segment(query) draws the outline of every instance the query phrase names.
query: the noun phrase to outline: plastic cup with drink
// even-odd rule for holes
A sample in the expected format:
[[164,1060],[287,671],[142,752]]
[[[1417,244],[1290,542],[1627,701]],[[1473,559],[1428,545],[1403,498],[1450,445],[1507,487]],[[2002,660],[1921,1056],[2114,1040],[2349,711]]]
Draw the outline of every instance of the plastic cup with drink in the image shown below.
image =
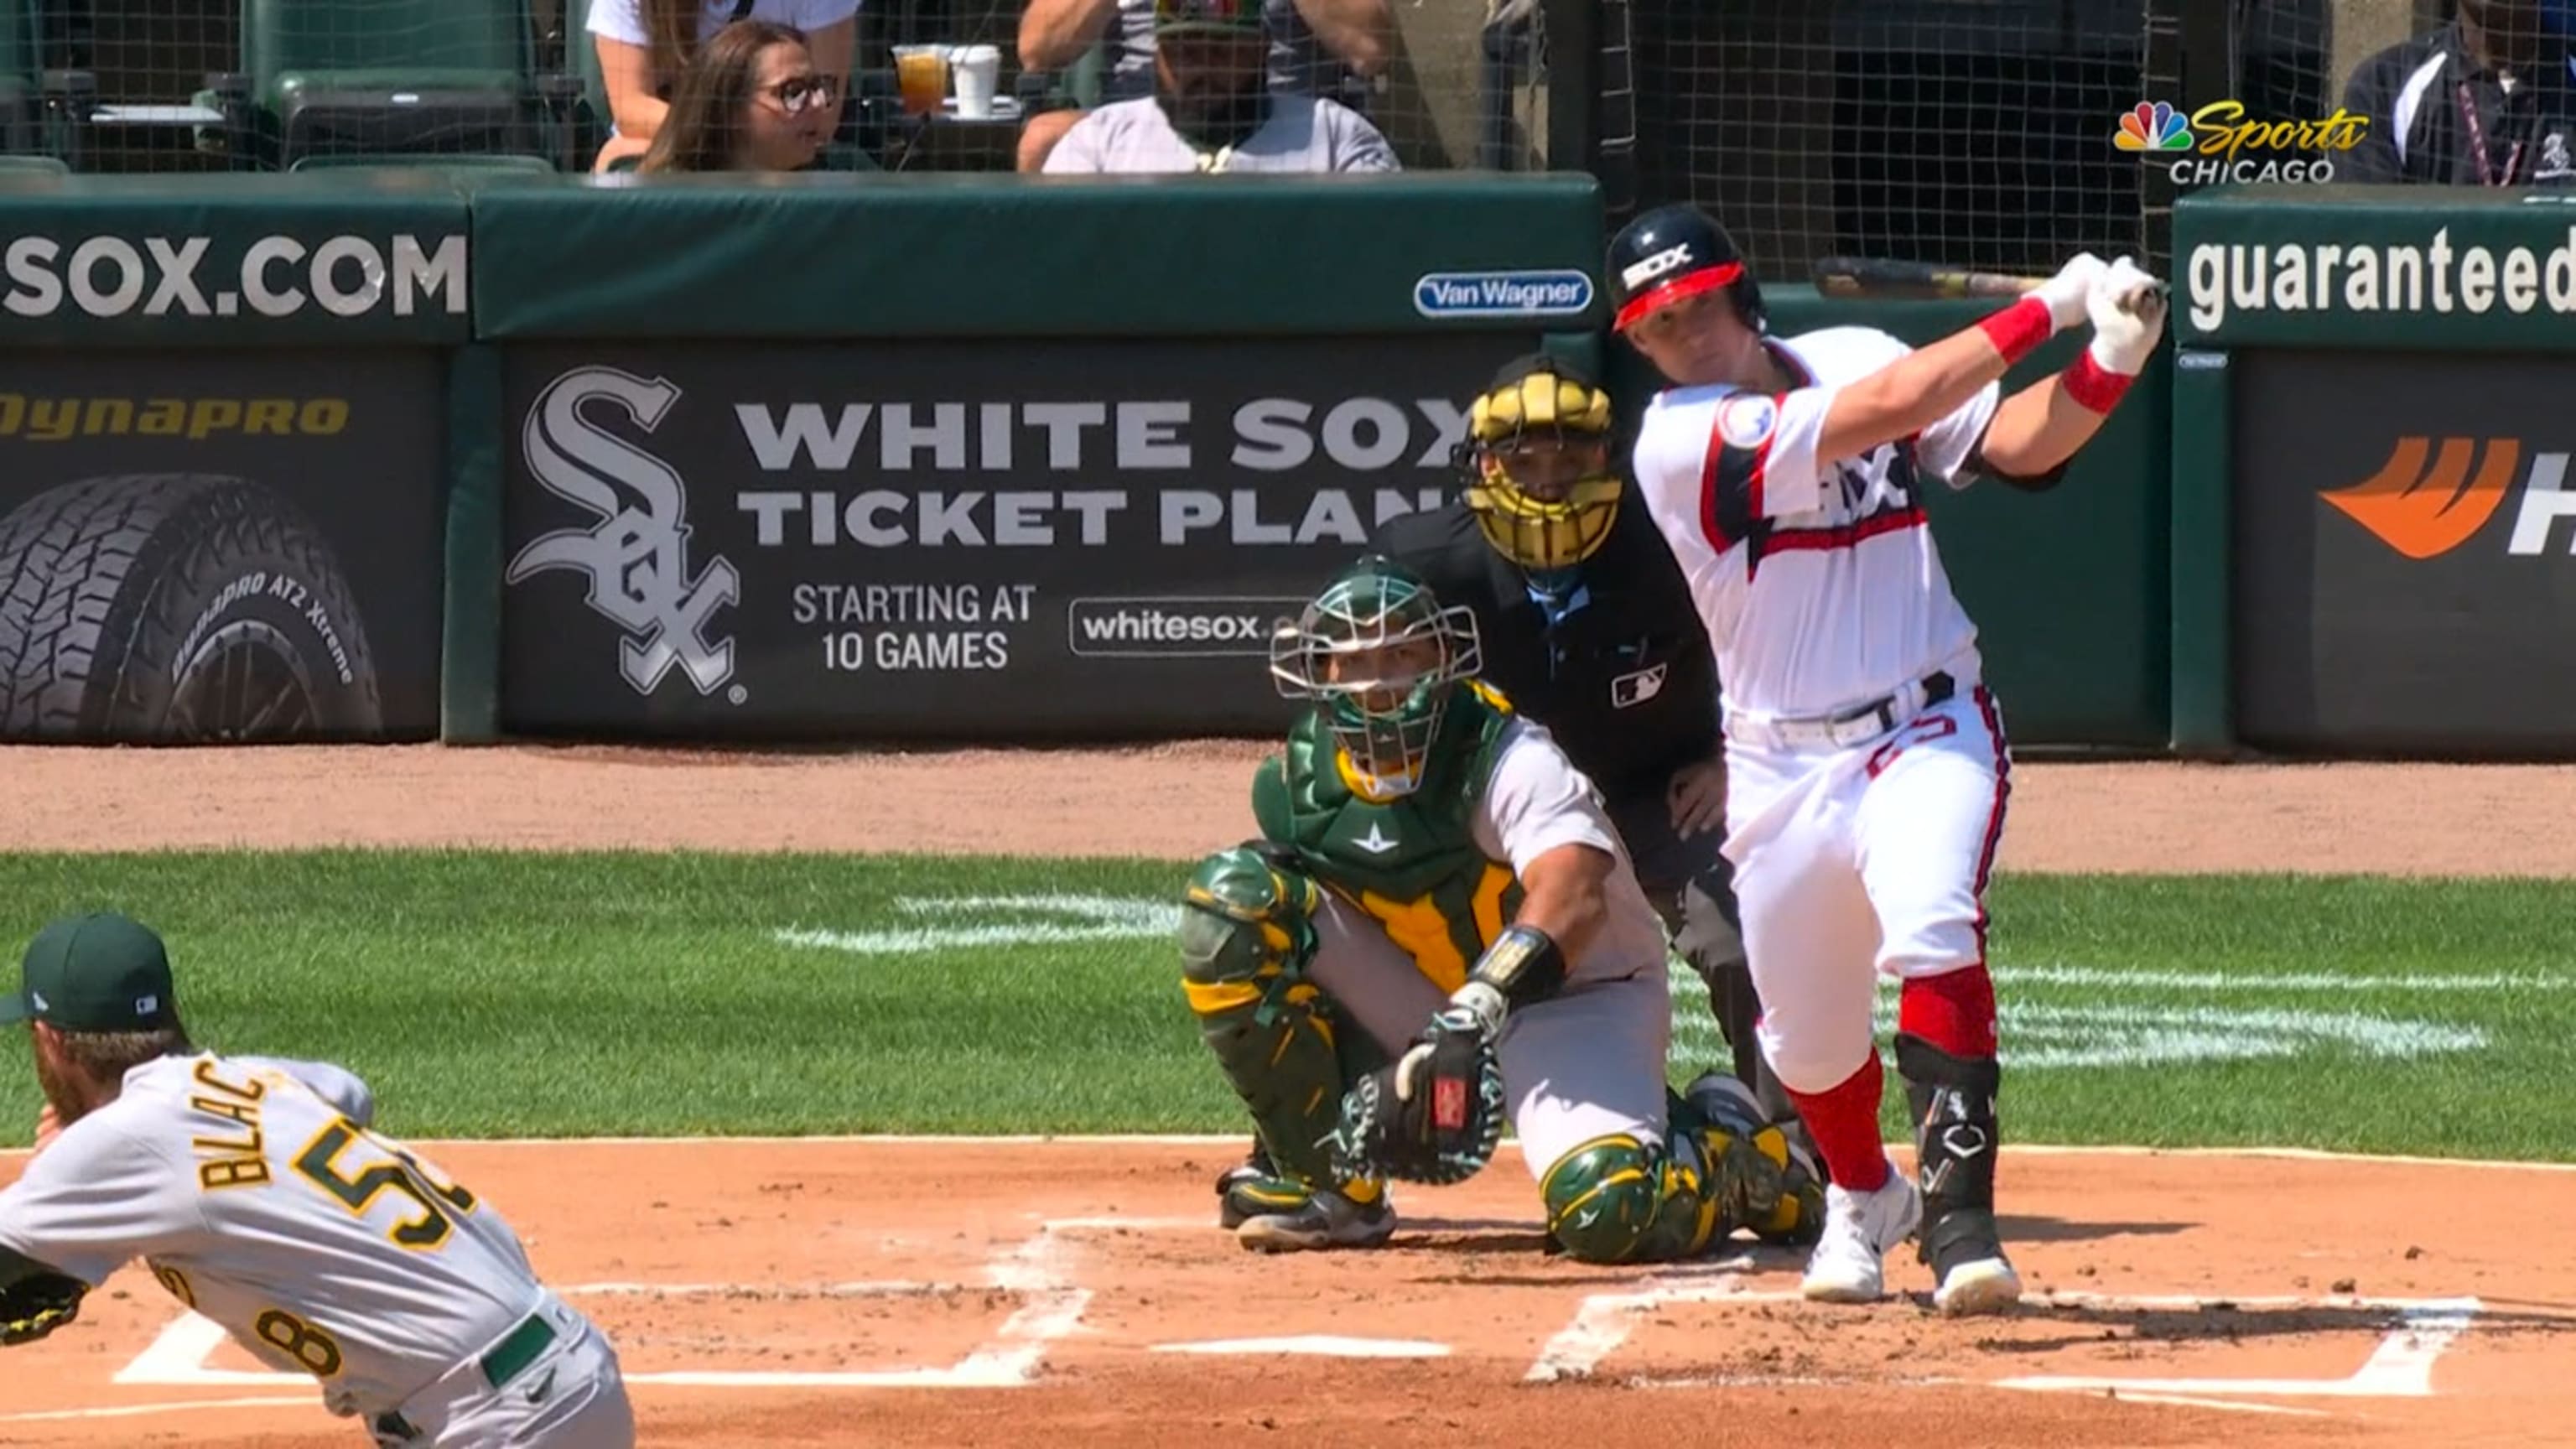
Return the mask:
[[894,46],[899,94],[904,113],[914,116],[930,115],[940,110],[948,90],[949,46],[921,44]]

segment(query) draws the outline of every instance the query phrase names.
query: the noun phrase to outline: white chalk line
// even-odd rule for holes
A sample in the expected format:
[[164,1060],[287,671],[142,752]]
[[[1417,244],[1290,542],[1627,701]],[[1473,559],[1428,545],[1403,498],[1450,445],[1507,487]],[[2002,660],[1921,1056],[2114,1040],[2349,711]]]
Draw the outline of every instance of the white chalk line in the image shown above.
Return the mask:
[[[1035,1235],[999,1254],[985,1266],[990,1288],[1014,1295],[1021,1306],[982,1344],[955,1365],[884,1370],[809,1371],[678,1370],[626,1373],[629,1384],[725,1388],[1013,1388],[1031,1383],[1048,1347],[1076,1329],[1093,1293],[1073,1285],[1067,1271],[1065,1229],[1103,1224],[1134,1228],[1134,1220],[1077,1219],[1041,1224]],[[111,1380],[114,1384],[189,1387],[253,1387],[311,1385],[308,1377],[289,1373],[213,1368],[205,1362],[230,1337],[220,1325],[192,1311],[182,1313]],[[614,1282],[572,1285],[559,1291],[566,1297],[800,1297],[834,1299],[935,1295],[967,1291],[957,1284],[894,1280],[827,1284],[814,1287]]]
[[[2036,1308],[2075,1306],[2122,1309],[2204,1311],[2216,1308],[2374,1309],[2394,1312],[2399,1318],[2361,1367],[2343,1379],[2134,1378],[2082,1375],[2028,1375],[1983,1382],[1986,1387],[2011,1390],[2162,1395],[2175,1399],[2226,1394],[2266,1397],[2431,1398],[2434,1362],[2473,1324],[2482,1304],[2474,1297],[2402,1298],[2337,1295],[2315,1298],[2282,1295],[2116,1294],[2059,1291],[2033,1294],[2024,1301]],[[1588,1294],[1568,1324],[1543,1346],[1522,1380],[1540,1384],[1593,1378],[1601,1362],[1625,1344],[1649,1312],[1682,1304],[1791,1304],[1805,1301],[1799,1291],[1755,1289],[1739,1279],[1690,1281],[1666,1275],[1629,1292]],[[1677,1387],[1700,1381],[1628,1381]]]

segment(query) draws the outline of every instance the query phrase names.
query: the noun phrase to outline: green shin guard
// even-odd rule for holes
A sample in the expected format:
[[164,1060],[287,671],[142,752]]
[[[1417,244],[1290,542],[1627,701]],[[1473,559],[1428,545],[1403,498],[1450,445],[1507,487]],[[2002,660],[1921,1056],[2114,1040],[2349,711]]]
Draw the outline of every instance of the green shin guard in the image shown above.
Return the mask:
[[1212,855],[1197,867],[1186,890],[1179,934],[1185,992],[1207,1046],[1248,1110],[1278,1171],[1308,1188],[1331,1188],[1364,1203],[1378,1196],[1378,1184],[1345,1182],[1335,1171],[1328,1140],[1336,1129],[1345,1081],[1345,1036],[1329,999],[1303,975],[1317,944],[1312,918],[1321,907],[1319,889],[1310,879],[1272,863],[1253,848],[1241,848]]
[[1924,1211],[1918,1257],[1942,1277],[1957,1263],[1995,1256],[2000,1250],[1993,1203],[1997,1152],[2000,1142],[1997,1106],[2000,1066],[1993,1058],[1974,1060],[1953,1056],[1914,1036],[1900,1033],[1895,1039],[1896,1063],[1904,1080],[1916,1138]]

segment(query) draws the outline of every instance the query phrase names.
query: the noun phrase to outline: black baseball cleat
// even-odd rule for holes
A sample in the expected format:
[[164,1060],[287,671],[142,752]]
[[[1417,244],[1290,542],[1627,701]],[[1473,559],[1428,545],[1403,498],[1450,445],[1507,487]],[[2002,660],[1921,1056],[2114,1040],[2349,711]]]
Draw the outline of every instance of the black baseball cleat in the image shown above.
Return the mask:
[[1934,1306],[1948,1317],[1999,1313],[2020,1301],[2023,1289],[2020,1278],[2002,1249],[1992,1210],[1961,1207],[1928,1216],[1919,1233],[1919,1259],[1932,1268],[1936,1281]]
[[1232,1231],[1250,1218],[1282,1212],[1292,1212],[1304,1205],[1308,1194],[1296,1181],[1279,1176],[1264,1147],[1256,1140],[1244,1160],[1219,1174],[1214,1188],[1220,1199],[1220,1227]]

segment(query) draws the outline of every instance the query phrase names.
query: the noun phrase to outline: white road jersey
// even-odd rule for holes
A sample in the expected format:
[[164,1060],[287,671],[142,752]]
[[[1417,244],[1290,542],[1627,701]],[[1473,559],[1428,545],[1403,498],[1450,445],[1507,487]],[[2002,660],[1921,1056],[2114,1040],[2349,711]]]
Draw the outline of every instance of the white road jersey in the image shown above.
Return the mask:
[[1954,597],[1922,510],[1921,480],[1930,475],[1964,488],[1964,470],[2000,400],[1996,384],[1918,436],[1851,459],[1820,459],[1815,455],[1827,406],[1839,387],[1871,374],[1911,349],[1879,329],[1839,326],[1769,343],[1803,385],[1783,394],[1745,393],[1725,384],[1669,389],[1653,400],[1635,447],[1635,481],[1686,577],[1713,644],[1728,709],[1759,718],[1806,718],[1860,708],[1944,667],[1974,676],[1976,630]]
[[1489,857],[1505,861],[1518,879],[1536,858],[1566,844],[1589,845],[1610,854],[1619,862],[1608,883],[1605,921],[1579,955],[1566,964],[1569,984],[1637,975],[1641,965],[1660,967],[1665,951],[1662,923],[1636,881],[1626,849],[1591,783],[1539,723],[1517,715],[1504,728],[1487,786],[1470,823],[1477,844]]
[[406,1149],[368,1131],[373,1101],[357,1078],[328,1065],[207,1054],[149,1062],[128,1072],[119,1099],[70,1125],[0,1197],[0,1243],[96,1286],[129,1259],[143,1257],[165,1290],[219,1325],[267,1365],[315,1375],[333,1414],[382,1414],[499,1340],[537,1305],[542,1290],[514,1233],[497,1212]]

